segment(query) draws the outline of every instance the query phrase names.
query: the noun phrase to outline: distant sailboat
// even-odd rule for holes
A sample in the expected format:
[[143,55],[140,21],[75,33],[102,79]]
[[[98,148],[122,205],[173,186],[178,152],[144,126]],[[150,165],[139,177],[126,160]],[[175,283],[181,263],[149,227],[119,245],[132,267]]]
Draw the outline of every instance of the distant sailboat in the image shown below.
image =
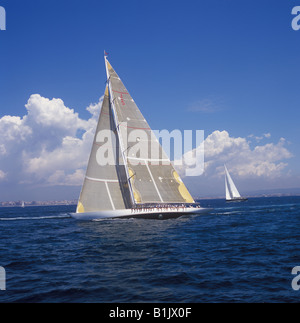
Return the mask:
[[248,199],[241,196],[234,183],[225,165],[224,164],[225,172],[225,182],[226,200],[228,202],[232,202],[245,201]]
[[21,206],[23,209],[25,207],[25,203],[26,202],[22,201]]
[[[70,215],[76,219],[89,220],[120,217],[125,218],[152,218],[156,219],[175,218],[185,214],[206,213],[211,209],[202,208],[195,202],[157,140],[147,122],[117,74],[104,54],[107,77],[107,84],[86,173],[79,199],[76,212]],[[99,155],[105,145],[108,152],[113,152],[114,164],[103,163]],[[135,136],[137,131],[142,132],[135,140],[140,146],[139,153],[133,154],[131,150],[132,143],[128,138]],[[152,158],[151,153],[152,149],[159,152],[158,157]],[[104,140],[102,136],[103,130],[110,134]]]

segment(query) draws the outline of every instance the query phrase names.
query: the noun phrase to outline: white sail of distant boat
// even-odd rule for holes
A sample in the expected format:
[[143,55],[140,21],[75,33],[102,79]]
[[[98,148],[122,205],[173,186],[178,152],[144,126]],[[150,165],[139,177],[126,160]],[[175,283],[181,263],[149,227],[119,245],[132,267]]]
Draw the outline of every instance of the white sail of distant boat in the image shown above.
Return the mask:
[[[154,135],[150,127],[121,80],[109,62],[105,54],[105,64],[107,76],[107,83],[101,110],[97,126],[85,176],[76,211],[70,215],[77,219],[98,219],[118,217],[171,218],[180,216],[184,214],[205,213],[210,209],[203,208],[195,202]],[[133,137],[137,131],[142,131],[143,138],[135,137],[142,149],[135,155],[131,153],[131,144],[127,138]],[[100,158],[100,153],[104,146],[108,153],[113,152],[114,163],[104,163]],[[152,149],[159,152],[159,158],[151,159]],[[106,131],[109,135],[104,140],[102,135]]]
[[226,165],[224,165],[225,171],[225,187],[226,197],[226,201],[245,201],[248,199],[241,196],[234,183],[227,169]]
[[25,203],[26,202],[22,201],[21,206],[23,209],[25,207]]

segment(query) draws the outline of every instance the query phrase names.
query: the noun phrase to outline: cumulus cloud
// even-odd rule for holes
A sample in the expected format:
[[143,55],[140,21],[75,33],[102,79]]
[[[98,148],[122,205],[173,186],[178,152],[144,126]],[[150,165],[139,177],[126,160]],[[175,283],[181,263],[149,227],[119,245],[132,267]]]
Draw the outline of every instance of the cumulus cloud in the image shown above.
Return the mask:
[[256,136],[253,134],[251,134],[247,137],[253,139],[254,139],[258,142],[259,142],[264,139],[266,138],[270,138],[271,136],[271,134],[270,133],[266,133],[260,136]]
[[[255,178],[259,177],[270,178],[280,177],[288,164],[285,161],[293,156],[286,147],[286,141],[283,137],[276,143],[268,143],[264,145],[258,145],[253,148],[252,149],[250,143],[246,138],[238,137],[231,137],[228,132],[224,130],[225,131],[215,131],[207,137],[203,143],[195,149],[200,150],[204,150],[205,161],[204,170],[204,176],[217,177],[223,176],[224,172],[223,164],[227,164],[229,167],[231,172],[237,175],[241,178]],[[181,167],[180,172],[183,177],[185,173],[185,169]],[[270,133],[264,136],[270,139]]]
[[5,179],[6,175],[3,171],[0,170],[0,181]]
[[[0,120],[0,182],[4,188],[7,182],[16,187],[20,184],[24,185],[47,186],[67,185],[72,186],[80,186],[82,183],[100,110],[103,97],[98,102],[87,107],[90,116],[88,120],[84,120],[72,109],[65,106],[63,100],[45,98],[38,94],[33,94],[25,105],[26,111],[25,116],[3,116]],[[214,178],[220,178],[224,175],[223,164],[227,165],[232,175],[238,175],[241,179],[254,178],[280,178],[287,167],[287,160],[293,156],[287,148],[287,141],[283,137],[276,143],[269,142],[259,146],[256,136],[251,135],[246,138],[233,137],[226,131],[214,131],[195,149],[200,151],[204,149],[205,153],[205,162],[203,178],[210,180]],[[186,152],[187,165],[194,165],[187,160],[195,155],[202,156],[191,152]],[[267,133],[260,136],[269,141],[272,135]],[[186,168],[182,167],[179,171],[184,178]],[[189,169],[193,173],[193,166]]]
[[25,107],[27,111],[26,115],[22,117],[16,116],[3,116],[0,120],[0,181],[4,179],[8,180],[17,184],[33,183],[43,185],[81,185],[83,178],[91,144],[93,139],[94,132],[101,105],[102,97],[97,104],[92,104],[86,109],[91,113],[91,117],[87,120],[81,119],[75,111],[65,106],[64,102],[60,99],[50,99],[42,97],[38,94],[31,95]]
[[25,124],[24,125],[24,120],[17,116],[5,116],[0,119],[0,132],[1,140],[2,154],[5,154],[7,152],[5,143],[13,142],[16,140],[23,142],[26,138],[32,134],[32,129]]

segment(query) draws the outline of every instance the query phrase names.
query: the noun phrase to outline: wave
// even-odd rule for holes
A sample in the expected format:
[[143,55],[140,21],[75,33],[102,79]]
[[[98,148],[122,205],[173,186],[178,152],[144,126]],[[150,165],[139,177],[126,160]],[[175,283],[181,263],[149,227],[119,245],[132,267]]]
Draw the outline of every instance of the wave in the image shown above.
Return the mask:
[[34,220],[49,219],[66,218],[70,218],[71,216],[67,214],[63,214],[63,215],[43,216],[33,217],[12,217],[0,218],[0,221],[9,221],[26,220]]

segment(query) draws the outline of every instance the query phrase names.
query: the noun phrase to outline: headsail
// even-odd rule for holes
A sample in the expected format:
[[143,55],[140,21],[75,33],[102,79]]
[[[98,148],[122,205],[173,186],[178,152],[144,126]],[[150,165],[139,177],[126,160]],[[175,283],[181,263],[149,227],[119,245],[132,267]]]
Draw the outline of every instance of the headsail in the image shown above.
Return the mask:
[[[118,167],[119,162],[118,157],[119,150],[117,137],[114,134],[115,126],[109,101],[109,96],[108,87],[106,87],[105,93],[97,127],[95,134],[92,148],[84,181],[77,208],[77,213],[90,212],[105,210],[112,210],[125,209],[128,204],[129,193],[122,177],[122,165]],[[109,154],[113,154],[114,161],[110,163],[100,160],[100,156],[104,148]],[[107,136],[107,142],[104,143],[104,139],[102,135]]]
[[194,203],[193,199],[159,143],[147,122],[119,77],[105,56],[105,59],[111,104],[114,115],[120,141],[120,147],[124,162],[128,178],[128,184],[134,204],[147,203]]
[[224,164],[225,172],[225,181],[226,195],[226,199],[228,200],[236,198],[240,198],[241,196],[236,187],[225,165]]

